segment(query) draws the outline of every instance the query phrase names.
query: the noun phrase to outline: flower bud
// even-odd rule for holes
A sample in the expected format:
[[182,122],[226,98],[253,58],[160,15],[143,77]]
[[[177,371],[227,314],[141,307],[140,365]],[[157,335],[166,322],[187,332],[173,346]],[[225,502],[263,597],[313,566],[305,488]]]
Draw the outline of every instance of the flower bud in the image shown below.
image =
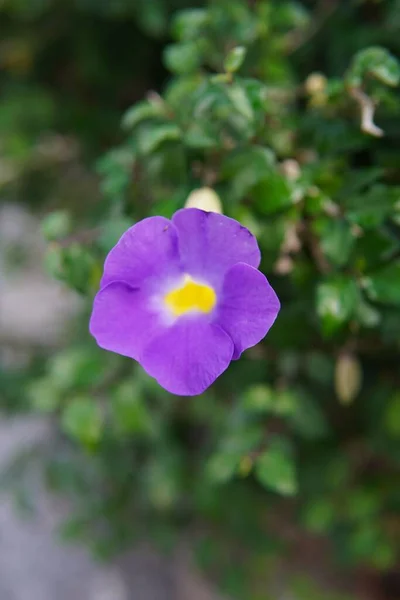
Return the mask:
[[307,78],[305,82],[305,89],[308,95],[312,96],[324,93],[326,89],[327,83],[327,78],[323,74],[315,72],[310,74]]
[[362,382],[362,371],[360,363],[356,356],[346,353],[345,353],[340,355],[336,363],[335,372],[335,391],[341,404],[346,405],[351,404],[358,394],[360,390]]
[[223,213],[222,204],[220,199],[216,192],[212,189],[208,187],[204,187],[192,191],[189,195],[187,199],[185,204],[185,208],[197,208],[204,211],[209,212],[213,212],[221,214]]

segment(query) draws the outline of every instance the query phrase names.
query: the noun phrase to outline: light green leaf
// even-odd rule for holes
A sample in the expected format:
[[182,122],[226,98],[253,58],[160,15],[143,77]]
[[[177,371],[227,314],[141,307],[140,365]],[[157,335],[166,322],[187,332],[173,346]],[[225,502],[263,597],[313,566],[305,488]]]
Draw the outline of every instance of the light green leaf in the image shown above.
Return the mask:
[[28,388],[27,393],[33,408],[38,411],[44,413],[49,413],[54,411],[59,405],[61,399],[59,390],[50,378],[42,378],[33,382]]
[[251,104],[246,92],[242,86],[232,84],[234,85],[228,85],[226,89],[226,94],[231,102],[235,110],[248,121],[252,121],[254,118],[254,112]]
[[357,87],[361,87],[363,83],[364,78],[369,75],[389,86],[397,86],[400,81],[400,63],[389,51],[381,47],[377,46],[364,49],[357,53],[354,57],[346,78],[349,85]]
[[127,111],[123,117],[122,122],[122,127],[126,130],[132,130],[137,125],[145,120],[162,119],[166,118],[166,110],[163,102],[160,98],[160,102],[143,101],[136,104]]
[[42,221],[42,233],[46,240],[49,241],[57,240],[66,236],[70,233],[71,227],[71,218],[69,213],[65,210],[59,210],[48,214]]
[[167,46],[164,51],[164,61],[167,69],[174,73],[182,75],[196,71],[201,65],[203,58],[203,54],[201,46],[197,41],[189,41],[181,43]]
[[332,334],[349,320],[354,313],[356,307],[359,299],[359,292],[356,284],[353,279],[342,276],[337,276],[318,285],[317,289],[316,302],[317,313],[321,320],[324,333],[328,336]]
[[66,434],[86,445],[91,447],[99,441],[102,433],[103,424],[103,420],[100,408],[94,401],[87,397],[74,397],[67,405],[62,414],[61,423],[62,427]]
[[255,466],[255,473],[257,478],[262,485],[283,495],[291,496],[297,492],[297,484],[294,461],[288,448],[282,440],[272,440],[267,450],[265,451],[257,458]]
[[273,411],[274,403],[275,403],[274,394],[270,387],[263,384],[258,384],[252,386],[245,391],[243,398],[243,407],[250,412],[263,413]]
[[197,8],[195,9],[191,9],[181,10],[173,20],[172,31],[175,38],[179,40],[193,40],[199,35],[209,19],[208,10]]
[[240,462],[241,454],[237,453],[219,452],[211,457],[206,466],[206,472],[207,476],[212,482],[219,483],[224,483],[230,480],[235,474]]
[[140,392],[140,388],[133,380],[128,380],[117,387],[112,397],[112,403],[111,407],[114,420],[116,425],[119,430],[125,433],[131,432],[134,433],[150,433],[152,425],[151,415]]
[[237,46],[230,51],[226,58],[224,62],[224,70],[230,73],[234,73],[239,70],[243,63],[246,55],[246,49],[242,46]]

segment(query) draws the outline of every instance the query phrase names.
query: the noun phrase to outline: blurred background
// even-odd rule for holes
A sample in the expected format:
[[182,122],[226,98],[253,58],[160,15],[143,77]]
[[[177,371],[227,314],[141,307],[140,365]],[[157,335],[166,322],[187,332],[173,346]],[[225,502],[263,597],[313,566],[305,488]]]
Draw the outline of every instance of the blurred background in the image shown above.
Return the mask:
[[[400,0],[209,0],[0,0],[0,600],[270,600],[400,600],[400,477],[400,378],[400,145]],[[263,255],[262,267],[281,299],[282,310],[268,338],[237,361],[201,398],[177,398],[164,391],[132,361],[100,350],[88,334],[88,319],[106,254],[132,222],[156,213],[170,217],[196,189],[213,188],[222,200],[225,213],[241,221],[257,236]]]

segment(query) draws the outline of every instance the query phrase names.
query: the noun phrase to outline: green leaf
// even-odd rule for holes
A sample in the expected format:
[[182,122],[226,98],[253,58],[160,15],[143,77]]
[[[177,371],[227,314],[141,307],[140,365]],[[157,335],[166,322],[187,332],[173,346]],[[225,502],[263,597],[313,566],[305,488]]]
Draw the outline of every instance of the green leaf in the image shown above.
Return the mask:
[[275,162],[275,158],[273,153],[270,149],[259,146],[252,146],[243,150],[239,150],[228,155],[222,166],[222,177],[227,180],[230,187],[229,196],[235,200],[240,200],[261,181],[266,177],[266,175],[272,173]]
[[248,121],[252,121],[254,118],[254,112],[251,103],[247,94],[244,88],[240,85],[231,84],[226,87],[226,94],[231,102],[234,109],[243,117]]
[[241,456],[240,453],[219,452],[211,457],[206,466],[206,474],[208,479],[215,483],[225,483],[231,479],[235,474],[239,464]]
[[325,219],[319,224],[318,233],[320,236],[322,249],[327,258],[334,264],[338,266],[342,266],[346,264],[349,258],[355,239],[351,231],[350,225],[345,221],[329,219]]
[[172,32],[175,38],[179,40],[192,40],[197,38],[201,33],[209,18],[208,10],[197,8],[195,9],[188,9],[179,11],[173,21],[172,28]]
[[71,437],[90,447],[94,445],[100,440],[103,427],[103,420],[100,408],[94,401],[87,397],[74,397],[67,405],[62,414],[61,423],[63,430]]
[[207,133],[198,123],[194,122],[189,126],[184,135],[184,142],[186,146],[190,148],[203,149],[218,147],[219,143],[217,137],[212,136]]
[[152,428],[152,420],[151,415],[140,392],[140,388],[133,380],[128,380],[117,387],[112,397],[112,410],[114,421],[118,430],[124,433],[150,433]]
[[61,279],[63,274],[63,253],[62,248],[58,245],[53,244],[49,246],[45,255],[44,260],[44,266],[48,274],[56,279]]
[[167,111],[161,97],[159,102],[153,101],[143,101],[136,104],[127,111],[123,117],[122,122],[122,127],[126,130],[131,130],[140,123],[147,120],[160,119],[165,119],[167,115]]
[[203,54],[202,45],[197,41],[190,41],[177,44],[173,44],[166,47],[164,51],[164,62],[168,70],[179,75],[191,73],[199,68],[203,60]]
[[335,521],[335,507],[330,499],[314,499],[306,508],[303,512],[303,521],[306,527],[311,531],[318,534],[327,533],[334,523]]
[[46,413],[52,412],[59,406],[61,398],[59,389],[57,387],[51,379],[45,377],[32,382],[28,388],[27,393],[33,408],[39,412]]
[[135,158],[131,147],[122,147],[117,149],[109,151],[97,164],[97,169],[102,177],[101,186],[102,191],[105,196],[113,200],[120,200],[123,196],[128,188],[131,181],[133,167]]
[[357,87],[361,87],[366,76],[371,76],[389,86],[397,86],[400,81],[400,62],[384,48],[376,46],[364,49],[357,53],[354,57],[352,63],[346,76],[346,80],[349,85]]
[[118,218],[113,218],[105,222],[102,229],[98,242],[101,248],[105,252],[109,252],[116,244],[124,233],[134,224],[131,219],[124,217],[120,217]]
[[362,327],[371,328],[375,327],[381,322],[381,315],[379,311],[368,303],[361,297],[356,308],[355,317]]
[[255,465],[255,473],[257,478],[262,485],[285,496],[290,496],[296,494],[297,490],[297,482],[294,462],[291,453],[283,440],[271,440],[267,450],[262,453],[257,459]]
[[49,241],[57,240],[66,236],[70,233],[71,227],[71,221],[70,214],[65,210],[58,210],[60,211],[55,211],[49,214],[43,219],[41,227],[42,229],[42,233],[46,240]]
[[261,413],[267,413],[273,410],[275,401],[274,394],[270,387],[263,384],[256,384],[258,385],[253,385],[246,390],[243,397],[243,405],[246,410],[250,412]]
[[329,431],[328,424],[324,412],[317,399],[311,396],[304,394],[297,394],[295,400],[294,409],[289,416],[291,427],[298,435],[305,439],[314,440],[323,439]]
[[394,186],[390,187],[383,184],[375,184],[369,188],[367,192],[357,195],[352,195],[344,200],[347,218],[351,223],[355,223],[363,228],[375,228],[384,222],[384,220],[394,213],[396,204],[399,200],[400,194],[400,186]]
[[288,208],[293,205],[291,187],[287,180],[277,170],[273,170],[255,186],[251,193],[251,194],[255,201],[257,206],[266,216]]
[[58,389],[62,391],[70,390],[76,388],[83,388],[89,385],[99,382],[103,376],[104,361],[104,354],[99,350],[91,351],[84,347],[72,347],[58,353],[49,361],[48,370],[52,380]]
[[230,73],[234,73],[239,70],[243,63],[245,59],[246,53],[246,49],[242,46],[237,46],[230,51],[226,58],[224,62],[224,70]]
[[386,408],[384,415],[384,424],[385,430],[391,438],[400,439],[400,392],[396,392],[390,399]]
[[139,152],[144,155],[148,155],[158,150],[161,145],[167,142],[177,141],[181,139],[181,129],[175,124],[169,123],[159,125],[146,128],[139,133],[137,143]]
[[181,483],[181,470],[180,461],[172,454],[164,453],[147,464],[144,473],[144,486],[149,498],[149,502],[157,509],[163,511],[172,508],[179,496]]
[[328,336],[331,335],[348,321],[354,313],[359,299],[359,292],[356,284],[353,279],[342,276],[337,276],[318,285],[316,297],[316,305],[317,313],[321,320],[323,332]]
[[369,275],[363,278],[362,283],[366,293],[370,300],[398,306],[400,306],[400,262],[398,261],[389,264],[377,272]]

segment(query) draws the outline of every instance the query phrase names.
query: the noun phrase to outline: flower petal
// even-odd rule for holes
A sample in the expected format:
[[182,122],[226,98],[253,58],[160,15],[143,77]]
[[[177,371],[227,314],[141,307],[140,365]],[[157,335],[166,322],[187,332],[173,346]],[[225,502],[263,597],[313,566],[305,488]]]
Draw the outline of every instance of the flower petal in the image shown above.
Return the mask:
[[163,331],[165,326],[161,323],[159,314],[152,309],[148,300],[147,295],[123,282],[112,282],[98,292],[95,298],[89,328],[100,347],[137,360],[144,345],[155,335]]
[[193,276],[202,278],[217,286],[225,272],[236,263],[243,262],[257,268],[260,262],[260,251],[256,240],[249,230],[233,219],[217,213],[207,212],[194,208],[188,208],[177,211],[171,220],[178,230],[179,248],[182,263],[186,272]]
[[213,383],[218,376],[227,368],[232,358],[234,347],[231,339],[219,326],[209,324],[197,318],[182,318],[159,336],[155,337],[145,348],[140,358],[143,368],[163,387],[173,394],[190,396],[200,394]]
[[179,272],[179,262],[178,239],[176,227],[167,218],[157,216],[144,219],[127,230],[116,245],[107,256],[104,267],[104,273],[101,283],[101,288],[113,281],[124,281],[135,287],[139,287],[144,280],[167,274],[175,274]]
[[221,295],[221,302],[215,322],[223,328],[231,337],[235,346],[234,359],[239,358],[243,350],[253,346],[263,339],[275,321],[280,308],[279,299],[263,273],[246,264],[240,263],[232,267],[226,274]]

